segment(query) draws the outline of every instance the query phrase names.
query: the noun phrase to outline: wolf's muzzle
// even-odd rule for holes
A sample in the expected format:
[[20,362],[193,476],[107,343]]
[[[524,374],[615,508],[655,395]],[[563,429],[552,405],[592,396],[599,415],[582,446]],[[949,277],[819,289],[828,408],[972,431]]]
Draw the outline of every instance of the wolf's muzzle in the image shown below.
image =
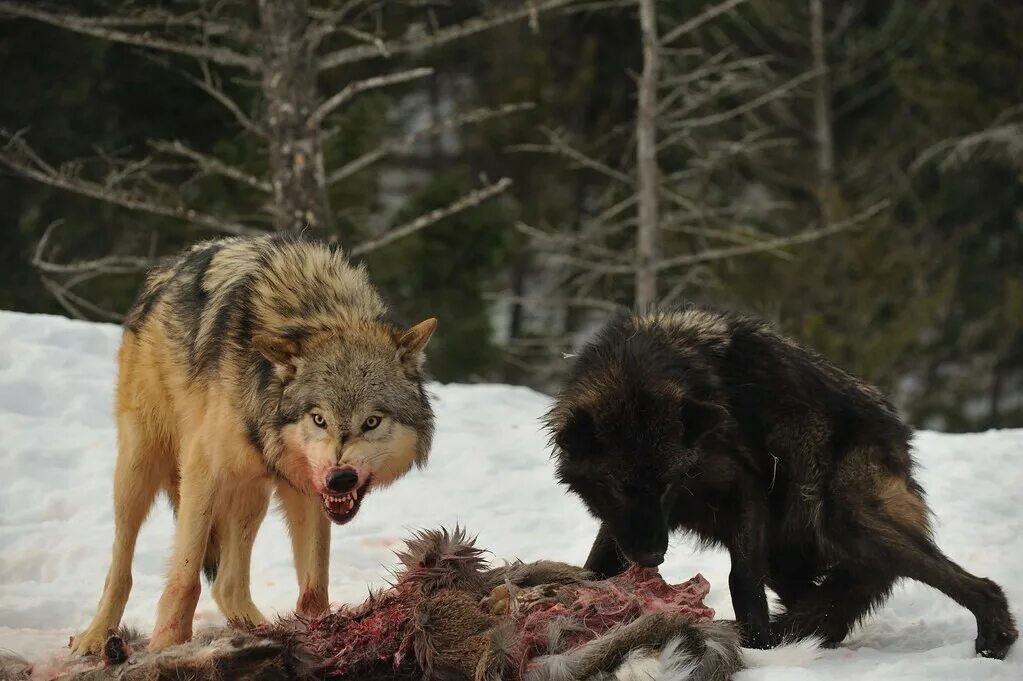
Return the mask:
[[354,488],[358,483],[359,477],[357,471],[351,467],[334,467],[327,472],[325,483],[327,488],[333,492],[340,494],[346,493]]
[[656,567],[664,563],[665,551],[648,551],[638,553],[634,557],[634,561],[642,567]]

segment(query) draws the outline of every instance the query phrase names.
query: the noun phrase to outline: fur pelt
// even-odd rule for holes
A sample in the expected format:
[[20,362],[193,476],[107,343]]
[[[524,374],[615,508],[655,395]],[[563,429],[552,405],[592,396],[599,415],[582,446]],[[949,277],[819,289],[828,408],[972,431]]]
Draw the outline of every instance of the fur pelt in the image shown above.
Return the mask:
[[200,681],[228,679],[290,681],[333,679],[348,681],[570,681],[630,679],[721,681],[742,668],[738,637],[731,624],[713,621],[714,612],[702,603],[710,585],[699,575],[680,585],[669,585],[651,568],[634,568],[610,580],[595,581],[585,569],[552,561],[516,562],[492,568],[463,529],[417,532],[398,555],[401,563],[391,587],[372,594],[360,606],[344,606],[318,619],[293,618],[245,630],[214,630],[197,634],[193,642],[157,653],[146,652],[144,641],[119,633],[107,640],[103,661],[72,670],[62,678],[86,681],[188,678]]

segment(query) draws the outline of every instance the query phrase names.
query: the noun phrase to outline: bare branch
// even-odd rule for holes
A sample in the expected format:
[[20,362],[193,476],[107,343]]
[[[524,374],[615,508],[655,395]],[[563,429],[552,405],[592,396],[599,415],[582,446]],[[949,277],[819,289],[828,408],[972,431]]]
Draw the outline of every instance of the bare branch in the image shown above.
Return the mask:
[[389,230],[380,236],[358,245],[349,252],[353,256],[360,256],[421,230],[445,218],[477,205],[501,193],[511,186],[512,182],[510,178],[503,178],[498,181],[464,195],[447,206],[430,211],[409,222]]
[[265,129],[245,114],[234,100],[224,92],[219,82],[214,76],[206,63],[200,63],[201,69],[204,76],[200,79],[186,72],[182,72],[185,78],[211,97],[229,111],[240,125],[247,131],[261,137],[266,137]]
[[681,121],[672,128],[683,130],[714,125],[726,121],[751,111],[781,96],[818,75],[816,70],[810,70],[795,77],[764,94],[734,108],[707,116],[687,119]]
[[936,158],[941,157],[938,166],[939,170],[944,171],[962,164],[970,160],[978,150],[987,145],[1001,150],[1006,159],[1018,166],[1023,167],[1023,122],[1011,122],[1011,118],[1023,112],[1023,104],[1004,111],[990,126],[973,133],[940,141],[924,150],[910,166],[911,172],[917,172],[924,166]]
[[732,10],[740,5],[744,4],[748,0],[726,0],[719,4],[711,7],[699,15],[681,24],[665,34],[661,39],[661,44],[665,45],[693,31],[705,23],[715,18]]
[[[559,154],[575,162],[582,167],[591,169],[628,186],[632,187],[636,186],[636,178],[628,173],[617,170],[571,146],[555,133],[549,131],[545,131],[551,141],[549,145],[531,144],[523,144],[510,146],[507,150],[513,152],[535,152]],[[696,205],[693,201],[660,183],[658,187],[658,193],[674,203],[691,209]]]
[[97,305],[74,293],[64,286],[47,277],[41,277],[41,281],[47,289],[68,312],[75,318],[87,321],[91,321],[87,316],[83,315],[79,308],[83,308],[102,318],[112,321],[120,322],[124,320],[124,315],[110,311]]
[[183,55],[227,66],[240,67],[255,73],[259,68],[259,59],[237,52],[229,48],[200,44],[191,44],[154,36],[148,33],[134,33],[111,28],[112,24],[101,18],[82,16],[71,13],[59,13],[51,12],[30,4],[0,0],[0,13],[36,21],[74,32],[117,43],[136,46],[157,51]]
[[[889,201],[884,200],[847,219],[822,228],[811,229],[794,235],[765,240],[755,243],[731,247],[712,249],[665,259],[657,262],[653,265],[659,271],[679,266],[691,265],[767,251],[810,242],[835,234],[855,226],[877,215],[889,205]],[[632,275],[635,271],[634,266],[591,261],[561,254],[556,254],[551,257],[555,262],[573,266],[583,270],[599,274]]]
[[99,272],[107,274],[117,274],[130,273],[147,270],[154,263],[153,259],[128,256],[117,256],[111,255],[88,261],[79,261],[67,264],[57,263],[45,259],[44,254],[46,246],[53,231],[62,223],[58,220],[47,227],[37,245],[31,260],[31,265],[40,271],[52,274],[78,274],[86,272]]
[[534,152],[549,153],[561,155],[573,161],[578,165],[593,170],[613,179],[631,186],[635,183],[634,178],[628,174],[614,169],[568,144],[561,136],[554,131],[547,129],[542,130],[550,142],[546,145],[528,144],[522,144],[509,147],[507,151],[518,152]]
[[188,147],[179,141],[153,141],[149,143],[154,150],[187,158],[194,162],[201,173],[219,175],[231,179],[268,194],[271,190],[269,183],[226,163],[215,157],[204,154]]
[[563,305],[571,307],[580,307],[604,310],[613,313],[617,313],[629,310],[626,306],[605,299],[586,297],[561,297],[539,296],[510,296],[498,294],[487,294],[483,297],[490,300],[538,306],[551,305]]
[[153,8],[120,15],[95,17],[75,15],[75,21],[85,26],[108,28],[178,28],[182,27],[199,29],[206,35],[220,35],[232,33],[246,34],[249,28],[241,23],[217,18],[203,11],[194,11],[177,14]]
[[595,256],[612,260],[623,261],[620,253],[594,244],[591,240],[591,235],[581,234],[552,233],[531,226],[522,222],[517,222],[515,226],[518,231],[539,241],[547,242],[548,245],[554,245],[562,247],[575,248],[581,251],[589,251]]
[[610,10],[619,9],[636,5],[637,0],[591,0],[593,1],[575,4],[565,10],[565,14],[586,13],[593,13]]
[[539,2],[524,2],[523,7],[487,17],[477,17],[455,25],[442,28],[431,34],[424,36],[413,36],[391,41],[386,41],[382,44],[369,44],[345,48],[324,56],[319,63],[319,69],[324,70],[351,63],[379,57],[388,57],[402,53],[433,48],[499,26],[532,16],[541,11],[547,11],[571,4],[575,0],[543,0]]
[[310,128],[318,127],[328,115],[340,106],[362,92],[369,90],[406,82],[428,76],[435,71],[431,68],[417,68],[409,70],[352,82],[347,85],[340,91],[323,102],[310,116],[307,125]]
[[326,179],[329,186],[362,170],[377,161],[393,154],[403,153],[411,149],[414,144],[424,138],[471,124],[477,124],[517,112],[531,109],[535,106],[529,102],[507,104],[496,109],[484,108],[451,117],[434,126],[410,133],[400,140],[385,142],[374,149],[365,153],[331,172]]
[[688,269],[683,276],[679,277],[674,283],[668,293],[660,299],[659,306],[666,307],[674,304],[676,299],[685,291],[687,287],[698,281],[707,274],[708,268],[703,266],[696,266]]
[[45,163],[20,137],[0,131],[0,140],[6,138],[6,143],[0,150],[0,162],[18,174],[41,183],[126,208],[181,220],[219,232],[236,235],[262,234],[266,232],[224,218],[200,212],[182,205],[165,204],[152,199],[150,194],[137,189],[122,188],[111,182],[101,183],[85,179],[66,172],[62,172]]
[[655,267],[659,270],[719,260],[811,242],[837,233],[855,226],[877,215],[889,205],[889,200],[883,200],[847,219],[824,227],[807,230],[794,235],[761,241],[757,243],[708,250],[697,253],[678,256],[662,260],[656,263]]

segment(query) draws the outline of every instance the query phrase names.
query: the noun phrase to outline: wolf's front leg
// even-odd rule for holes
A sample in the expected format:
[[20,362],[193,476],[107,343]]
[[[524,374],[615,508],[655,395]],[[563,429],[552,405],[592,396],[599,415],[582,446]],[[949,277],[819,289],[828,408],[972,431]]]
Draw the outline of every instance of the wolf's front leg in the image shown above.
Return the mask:
[[114,477],[114,515],[115,527],[111,561],[100,602],[95,615],[88,628],[74,636],[70,646],[74,654],[98,653],[111,630],[119,626],[132,584],[131,567],[138,533],[151,507],[159,487],[169,476],[169,469],[152,463],[159,451],[151,441],[147,441],[134,419],[134,413],[129,411],[118,414],[118,454]]
[[329,609],[328,587],[330,540],[330,523],[323,510],[321,497],[301,493],[289,483],[282,480],[277,484],[277,491],[285,517],[292,543],[299,590],[296,612],[305,616],[318,616]]
[[180,488],[180,504],[177,516],[174,542],[165,589],[158,604],[156,625],[149,645],[150,650],[159,650],[190,640],[192,633],[192,621],[200,593],[199,571],[202,565],[211,527],[216,494],[220,480],[205,454],[203,446],[197,436],[189,446],[182,460]]
[[729,587],[736,618],[741,627],[744,645],[754,648],[771,648],[769,611],[765,588],[767,564],[766,507],[754,501],[757,497],[752,494],[746,498],[752,500],[740,511],[740,521],[737,533],[731,540],[728,547],[731,560],[731,570],[729,576]]
[[605,579],[619,574],[625,570],[628,564],[611,531],[606,523],[602,523],[585,563],[584,568],[599,577]]

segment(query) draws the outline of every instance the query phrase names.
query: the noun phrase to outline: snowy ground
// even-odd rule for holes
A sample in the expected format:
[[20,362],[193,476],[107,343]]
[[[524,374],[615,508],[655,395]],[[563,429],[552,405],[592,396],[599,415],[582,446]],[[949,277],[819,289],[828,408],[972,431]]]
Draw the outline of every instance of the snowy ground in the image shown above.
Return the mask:
[[[37,658],[56,653],[74,630],[88,623],[104,582],[112,533],[111,489],[115,436],[111,413],[118,328],[51,317],[0,312],[0,646]],[[430,466],[369,498],[354,523],[334,530],[331,594],[335,601],[362,600],[368,585],[381,586],[401,538],[411,529],[461,523],[479,534],[479,542],[501,558],[583,560],[596,527],[576,501],[556,486],[537,419],[545,410],[549,398],[527,389],[493,385],[433,385],[438,428]],[[921,432],[918,442],[921,477],[937,516],[937,539],[946,552],[972,572],[995,579],[1005,588],[1016,614],[1023,615],[1023,430],[955,436]],[[937,592],[914,582],[899,587],[890,602],[837,650],[827,651],[807,669],[766,668],[744,672],[740,679],[1023,679],[1023,643],[1003,662],[974,658],[972,615]],[[288,543],[281,519],[271,514],[259,534],[252,563],[253,598],[266,614],[289,611],[297,596]],[[172,533],[172,517],[162,501],[143,528],[134,565],[134,587],[124,621],[150,628]],[[727,593],[728,558],[720,551],[698,552],[679,540],[662,570],[669,581],[681,581],[700,571],[713,585],[708,603],[722,617],[733,616]],[[212,600],[204,593],[197,615],[204,623],[220,621]]]

